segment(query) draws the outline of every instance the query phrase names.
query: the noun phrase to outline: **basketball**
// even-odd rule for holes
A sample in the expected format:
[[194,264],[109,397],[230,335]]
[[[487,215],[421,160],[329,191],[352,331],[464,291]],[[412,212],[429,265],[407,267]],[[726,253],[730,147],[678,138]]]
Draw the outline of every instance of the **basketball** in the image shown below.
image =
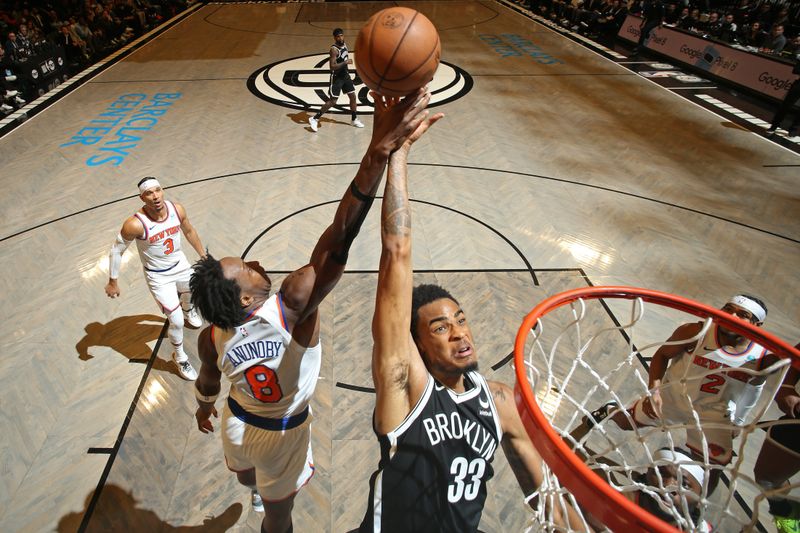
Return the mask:
[[361,29],[356,40],[355,57],[357,75],[369,88],[385,96],[404,96],[429,83],[432,79],[439,65],[441,48],[438,32],[429,19],[416,10],[405,7],[392,7],[380,11],[372,16]]

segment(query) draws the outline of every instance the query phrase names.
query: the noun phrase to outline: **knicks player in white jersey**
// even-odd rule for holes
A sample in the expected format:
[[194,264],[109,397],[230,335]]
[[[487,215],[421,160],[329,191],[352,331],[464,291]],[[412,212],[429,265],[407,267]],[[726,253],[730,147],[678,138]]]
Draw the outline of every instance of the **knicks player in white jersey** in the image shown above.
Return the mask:
[[[487,494],[486,483],[493,476],[492,459],[500,444],[525,496],[530,495],[543,481],[542,460],[526,432],[515,405],[512,389],[503,383],[489,381],[477,372],[478,360],[467,316],[453,296],[438,285],[413,286],[411,235],[411,216],[407,187],[407,159],[412,144],[443,115],[437,114],[423,124],[390,158],[382,206],[381,227],[382,244],[373,327],[372,373],[377,397],[372,423],[381,449],[381,462],[370,480],[370,494],[359,532],[431,533],[477,531]],[[555,509],[556,522],[563,525],[560,509]]]
[[308,263],[287,276],[276,293],[271,295],[271,281],[259,264],[231,256],[217,260],[210,256],[197,262],[191,282],[192,300],[202,314],[212,325],[201,332],[199,340],[200,372],[196,385],[198,429],[204,433],[214,430],[210,417],[217,415],[214,403],[220,391],[222,373],[231,381],[230,393],[224,402],[222,423],[223,449],[227,466],[236,473],[239,482],[251,489],[254,510],[266,512],[261,531],[276,533],[292,531],[292,510],[296,494],[312,477],[314,470],[311,449],[309,403],[319,377],[321,358],[319,304],[333,289],[343,274],[349,249],[371,206],[389,157],[426,117],[430,94],[420,89],[403,99],[387,99],[373,93],[376,105],[372,139],[355,177],[344,193],[331,224],[322,234],[312,252]]
[[[743,424],[759,398],[764,380],[744,370],[756,371],[768,367],[765,348],[737,333],[713,323],[703,338],[693,341],[702,329],[702,322],[686,323],[677,328],[668,340],[672,345],[662,345],[655,353],[649,367],[649,387],[652,396],[639,399],[629,411],[633,420],[639,427],[659,425],[659,421],[669,424],[691,424],[694,410],[702,423],[710,423],[702,432],[693,427],[688,427],[686,447],[701,461],[706,448],[711,462],[724,465],[731,461],[733,452],[734,427]],[[767,315],[767,308],[760,299],[744,294],[733,296],[721,309],[757,326],[762,326]],[[610,414],[615,423],[622,429],[632,430],[629,418],[614,404],[607,404],[592,413],[592,417],[598,422]],[[709,495],[719,482],[720,469],[712,469],[709,480]],[[707,448],[703,446],[703,434],[707,442]],[[725,424],[721,428],[713,424]]]
[[202,321],[190,302],[189,285],[191,266],[182,250],[182,233],[201,258],[206,255],[198,233],[189,221],[183,205],[166,200],[160,182],[155,177],[146,177],[138,183],[140,197],[144,204],[136,213],[125,221],[111,249],[109,260],[109,279],[104,291],[111,299],[121,295],[118,283],[122,255],[134,240],[142,263],[146,282],[156,302],[169,320],[168,336],[173,348],[172,356],[182,377],[188,380],[196,379],[197,373],[189,361],[183,345],[183,330],[185,321],[192,327],[201,327]]

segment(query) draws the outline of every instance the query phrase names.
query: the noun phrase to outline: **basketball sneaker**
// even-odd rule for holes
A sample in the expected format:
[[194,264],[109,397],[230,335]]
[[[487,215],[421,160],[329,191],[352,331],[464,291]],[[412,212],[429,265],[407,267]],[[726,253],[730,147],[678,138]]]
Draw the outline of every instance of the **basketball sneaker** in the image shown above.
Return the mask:
[[308,123],[312,131],[317,132],[318,130],[318,119],[309,116]]
[[202,318],[193,305],[188,311],[184,310],[184,314],[186,321],[188,325],[194,328],[199,328],[204,323]]
[[353,126],[357,128],[363,128],[366,126],[357,118],[356,118],[351,121],[352,126]]
[[181,377],[189,381],[195,381],[198,376],[197,372],[188,360],[182,361],[176,361],[176,352],[173,352],[172,357],[178,368],[179,373]]
[[252,507],[255,512],[264,513],[264,506],[263,501],[260,495],[256,490],[252,490],[251,493]]

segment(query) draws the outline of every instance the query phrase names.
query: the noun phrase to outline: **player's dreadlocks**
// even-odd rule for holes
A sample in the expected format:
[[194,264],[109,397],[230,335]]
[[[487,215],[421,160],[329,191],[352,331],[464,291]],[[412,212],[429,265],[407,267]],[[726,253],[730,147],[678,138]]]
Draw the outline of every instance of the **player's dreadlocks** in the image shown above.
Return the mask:
[[221,263],[208,253],[205,258],[198,260],[194,265],[194,271],[190,279],[191,301],[199,310],[201,314],[206,320],[223,329],[230,329],[244,322],[247,314],[240,302],[241,290],[234,280],[225,279]]

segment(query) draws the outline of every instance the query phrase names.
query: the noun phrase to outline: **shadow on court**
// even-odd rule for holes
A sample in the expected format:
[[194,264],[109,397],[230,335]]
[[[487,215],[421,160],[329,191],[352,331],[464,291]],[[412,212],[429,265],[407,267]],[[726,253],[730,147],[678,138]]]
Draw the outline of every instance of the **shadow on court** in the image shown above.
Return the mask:
[[[175,526],[163,520],[153,511],[140,508],[136,499],[128,492],[114,484],[104,486],[87,524],[85,532],[96,532],[121,531],[151,533],[185,533],[193,532],[213,533],[226,531],[235,525],[242,514],[243,509],[240,503],[232,504],[219,515],[206,517],[201,525],[189,526]],[[94,496],[94,492],[90,492],[85,501],[84,510],[66,515],[60,519],[57,528],[58,533],[73,533],[78,530]]]
[[127,358],[130,362],[146,364],[152,355],[152,348],[147,344],[157,340],[163,334],[167,346],[161,348],[168,354],[166,360],[156,356],[152,369],[179,375],[175,366],[169,358],[171,353],[168,341],[166,337],[166,322],[163,316],[144,314],[116,318],[106,323],[93,322],[85,326],[86,335],[78,341],[75,347],[81,361],[87,361],[96,357],[91,352],[93,347],[108,347]]

